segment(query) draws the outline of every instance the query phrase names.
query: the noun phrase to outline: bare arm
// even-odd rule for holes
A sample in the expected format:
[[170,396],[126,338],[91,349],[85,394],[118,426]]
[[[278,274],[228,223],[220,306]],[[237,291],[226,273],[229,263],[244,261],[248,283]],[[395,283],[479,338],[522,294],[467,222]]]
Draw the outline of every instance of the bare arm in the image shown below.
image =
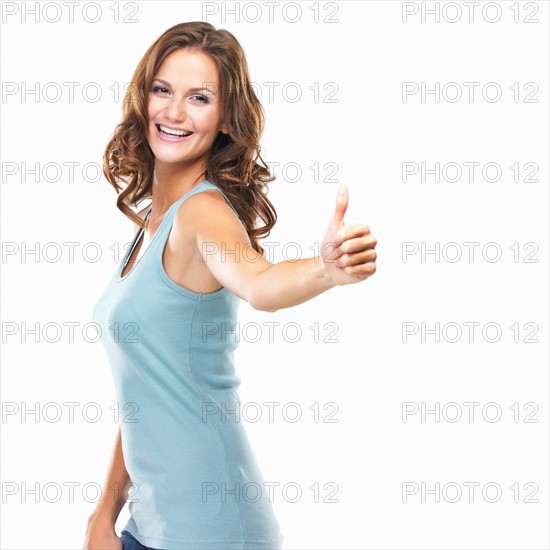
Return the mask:
[[[125,503],[128,497],[127,486],[131,480],[125,466],[121,442],[121,431],[119,426],[111,459],[107,476],[102,489],[101,497],[96,506],[93,512],[88,519],[88,533],[94,528],[101,531],[108,530],[114,532],[114,526],[119,514]],[[142,217],[147,209],[145,207],[137,214]],[[134,232],[140,227],[136,224],[134,224]]]
[[114,448],[100,499],[97,504],[95,509],[88,520],[88,529],[93,525],[109,529],[114,527],[119,514],[127,500],[131,480],[126,468],[123,455],[121,440],[121,432],[119,427],[116,438]]
[[271,265],[251,280],[248,291],[249,299],[256,309],[272,312],[285,308],[289,308],[307,301],[324,292],[336,286],[324,269],[323,261],[319,256],[291,261],[287,260]]
[[[321,244],[321,256],[302,259],[295,261],[288,260],[273,264],[252,248],[246,229],[217,191],[213,190],[195,194],[186,200],[175,216],[173,233],[183,235],[186,222],[187,230],[194,234],[197,249],[216,280],[234,294],[245,300],[255,309],[272,312],[301,304],[338,285],[357,283],[374,274],[376,254],[374,250],[377,241],[370,233],[370,229],[363,224],[343,225],[343,213],[347,205],[347,193],[339,192],[336,210]],[[185,249],[181,248],[181,256],[185,258]]]
[[123,550],[123,545],[115,530],[115,524],[119,514],[127,499],[130,480],[124,461],[121,442],[121,433],[119,427],[107,476],[102,491],[102,495],[88,521],[82,550]]
[[[122,550],[123,546],[121,540],[116,533],[115,526],[118,517],[128,498],[128,491],[131,486],[131,480],[126,468],[122,449],[121,430],[119,425],[117,432],[110,462],[100,498],[94,510],[88,519],[84,543],[81,550],[93,550],[110,548],[116,550]],[[143,216],[145,208],[137,214]],[[134,232],[138,230],[138,225],[134,224]]]

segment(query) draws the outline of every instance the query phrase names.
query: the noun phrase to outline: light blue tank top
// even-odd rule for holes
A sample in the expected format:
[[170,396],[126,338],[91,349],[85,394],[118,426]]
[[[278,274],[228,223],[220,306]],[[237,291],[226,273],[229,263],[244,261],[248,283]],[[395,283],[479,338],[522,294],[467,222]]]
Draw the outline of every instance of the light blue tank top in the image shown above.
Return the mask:
[[[190,195],[212,189],[218,190],[235,211],[229,200],[217,186],[205,180],[175,202],[168,210],[147,248],[125,277],[120,276],[131,254],[131,246],[93,309],[93,319],[101,330],[101,338],[109,359],[120,412],[121,438],[125,464],[133,484],[129,497],[130,517],[125,527],[142,545],[161,550],[194,550],[281,549],[283,537],[272,508],[269,489],[258,467],[256,457],[249,443],[241,418],[232,413],[241,404],[237,391],[240,381],[235,372],[233,352],[239,344],[235,329],[240,298],[225,288],[206,294],[192,292],[172,281],[164,270],[162,256],[178,208]],[[134,245],[141,234],[137,229]]]

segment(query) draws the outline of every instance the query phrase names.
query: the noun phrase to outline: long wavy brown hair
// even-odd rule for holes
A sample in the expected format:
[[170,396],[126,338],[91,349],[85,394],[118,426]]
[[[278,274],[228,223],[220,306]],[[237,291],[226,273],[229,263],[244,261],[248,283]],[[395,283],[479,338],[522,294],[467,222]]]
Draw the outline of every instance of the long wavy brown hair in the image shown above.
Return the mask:
[[[265,252],[257,240],[268,236],[277,220],[275,208],[266,196],[269,183],[274,180],[261,156],[259,142],[264,126],[264,112],[251,84],[245,53],[236,38],[228,30],[218,29],[206,22],[185,22],[173,26],[163,33],[148,49],[137,66],[125,96],[122,109],[122,117],[107,145],[103,157],[103,174],[118,193],[116,204],[123,214],[143,228],[144,220],[131,209],[152,196],[154,155],[146,139],[146,129],[148,124],[147,105],[152,81],[163,60],[177,48],[187,48],[210,55],[216,64],[220,81],[220,99],[228,134],[219,133],[211,149],[204,178],[215,184],[226,194],[238,213],[254,249],[264,256]],[[256,228],[258,217],[264,224]]]

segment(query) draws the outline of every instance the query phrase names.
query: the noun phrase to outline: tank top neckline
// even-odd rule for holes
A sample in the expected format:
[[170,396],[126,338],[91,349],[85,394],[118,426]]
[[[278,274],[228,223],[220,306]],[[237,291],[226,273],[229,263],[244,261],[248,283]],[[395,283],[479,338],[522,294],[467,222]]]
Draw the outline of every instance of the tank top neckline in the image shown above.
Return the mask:
[[[134,271],[156,242],[157,237],[165,225],[167,220],[176,206],[205,183],[209,183],[208,180],[203,180],[188,192],[178,199],[168,208],[155,233],[151,239],[148,246],[139,259],[137,259],[132,268],[126,275],[121,276],[132,254],[144,228],[140,227],[137,231],[132,243],[121,262],[121,265],[116,273],[116,278],[117,282],[125,281]],[[150,215],[151,209],[148,210],[145,220]]]

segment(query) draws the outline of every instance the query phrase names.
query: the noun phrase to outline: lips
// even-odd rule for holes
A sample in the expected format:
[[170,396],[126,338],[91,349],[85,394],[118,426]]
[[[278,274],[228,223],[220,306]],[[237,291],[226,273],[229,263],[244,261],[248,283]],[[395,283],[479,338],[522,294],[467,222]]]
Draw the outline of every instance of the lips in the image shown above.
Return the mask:
[[185,129],[174,128],[158,124],[156,124],[157,129],[160,134],[165,136],[179,138],[188,137],[194,133],[190,131]]

